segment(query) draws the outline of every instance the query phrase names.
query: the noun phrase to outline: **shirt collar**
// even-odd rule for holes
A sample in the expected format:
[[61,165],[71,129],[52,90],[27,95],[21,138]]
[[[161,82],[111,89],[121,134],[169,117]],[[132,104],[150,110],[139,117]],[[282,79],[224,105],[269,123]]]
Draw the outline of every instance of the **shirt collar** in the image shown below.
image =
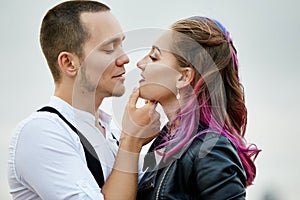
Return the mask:
[[73,124],[75,122],[74,115],[74,108],[68,103],[62,99],[56,96],[51,96],[50,99],[49,106],[53,107],[59,111],[68,121]]
[[101,124],[101,125],[105,126],[109,126],[110,122],[111,124],[112,116],[100,109],[99,110],[99,120]]
[[[75,116],[84,121],[90,124],[94,125],[95,121],[95,116],[92,114],[88,112],[74,108],[74,107],[62,99],[56,96],[51,96],[50,100],[49,105],[55,108],[69,121],[73,124],[76,122]],[[100,124],[106,128],[106,130],[110,128],[110,124],[112,119],[112,116],[100,109],[99,108],[98,114],[99,112],[99,120]]]

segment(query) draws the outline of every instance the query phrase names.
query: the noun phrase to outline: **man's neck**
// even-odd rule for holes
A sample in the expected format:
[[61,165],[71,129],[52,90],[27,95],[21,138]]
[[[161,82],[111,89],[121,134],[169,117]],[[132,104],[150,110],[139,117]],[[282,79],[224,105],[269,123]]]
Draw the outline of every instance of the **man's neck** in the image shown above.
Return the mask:
[[69,104],[72,105],[72,95],[73,87],[70,86],[72,85],[57,83],[55,83],[55,87],[54,96],[56,96],[60,98]]
[[55,88],[54,95],[60,98],[69,104],[73,107],[77,109],[91,113],[92,115],[96,115],[99,108],[104,98],[97,96],[96,97],[94,92],[87,92],[83,90],[79,91],[80,90],[74,91],[73,92],[73,87],[69,87],[65,84],[64,87],[59,86],[61,85],[56,85]]
[[71,84],[56,84],[55,86],[55,90],[54,95],[60,98],[75,108],[83,111],[88,112],[95,116],[95,125],[101,132],[105,137],[106,133],[105,135],[105,130],[99,123],[99,108],[104,98],[100,95],[99,95],[94,92],[89,92],[81,88],[77,88],[76,90],[73,89],[73,85]]

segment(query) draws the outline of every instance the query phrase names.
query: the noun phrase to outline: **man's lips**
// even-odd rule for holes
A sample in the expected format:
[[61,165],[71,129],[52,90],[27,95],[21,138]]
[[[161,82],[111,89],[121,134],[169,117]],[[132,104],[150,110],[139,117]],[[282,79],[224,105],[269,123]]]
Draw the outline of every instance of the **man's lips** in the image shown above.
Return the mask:
[[122,73],[112,76],[112,78],[118,78],[123,77],[123,76],[125,73],[126,72],[122,72]]

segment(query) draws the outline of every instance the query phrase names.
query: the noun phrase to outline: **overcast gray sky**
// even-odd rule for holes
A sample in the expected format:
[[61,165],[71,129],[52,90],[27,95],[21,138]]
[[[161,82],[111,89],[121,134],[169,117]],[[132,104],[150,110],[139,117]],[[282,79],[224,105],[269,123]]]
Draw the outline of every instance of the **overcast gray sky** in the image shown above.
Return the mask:
[[[300,134],[299,121],[300,81],[298,77],[300,73],[299,61],[300,55],[300,18],[299,14],[300,2],[295,0],[275,1],[267,0],[263,1],[255,0],[245,2],[237,0],[218,1],[214,0],[192,0],[186,1],[172,0],[154,0],[148,1],[140,0],[114,1],[104,0],[108,4],[126,32],[149,27],[166,28],[172,23],[181,18],[196,15],[208,16],[219,20],[230,31],[236,46],[241,67],[241,80],[244,85],[249,115],[247,135],[247,141],[256,143],[263,150],[257,159],[257,178],[252,186],[248,190],[248,200],[262,200],[266,193],[272,193],[277,199],[292,200],[299,199],[300,172],[299,146]],[[21,120],[42,105],[47,103],[53,92],[53,85],[52,80],[39,46],[39,30],[42,17],[49,8],[62,1],[54,0],[35,1],[31,0],[24,1],[18,0],[2,1],[0,8],[0,20],[1,24],[0,41],[1,70],[0,77],[1,104],[0,129],[1,134],[0,145],[0,199],[10,199],[6,175],[7,148],[9,139],[14,126]],[[134,69],[135,61],[133,57],[133,62],[128,65],[127,71]],[[105,103],[103,110],[112,110]]]

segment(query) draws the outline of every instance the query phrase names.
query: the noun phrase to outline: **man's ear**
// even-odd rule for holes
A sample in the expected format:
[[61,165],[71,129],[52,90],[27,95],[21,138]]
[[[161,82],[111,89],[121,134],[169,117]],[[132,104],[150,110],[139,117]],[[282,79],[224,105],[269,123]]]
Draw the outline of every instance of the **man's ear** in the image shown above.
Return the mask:
[[194,69],[193,69],[190,67],[185,67],[180,69],[176,85],[177,88],[180,89],[185,87],[189,85],[190,85],[190,84],[194,79],[195,73]]
[[67,52],[63,51],[58,56],[58,63],[61,70],[63,74],[67,75],[68,76],[72,77],[76,76],[77,73],[79,68],[80,64],[78,56],[72,53]]

